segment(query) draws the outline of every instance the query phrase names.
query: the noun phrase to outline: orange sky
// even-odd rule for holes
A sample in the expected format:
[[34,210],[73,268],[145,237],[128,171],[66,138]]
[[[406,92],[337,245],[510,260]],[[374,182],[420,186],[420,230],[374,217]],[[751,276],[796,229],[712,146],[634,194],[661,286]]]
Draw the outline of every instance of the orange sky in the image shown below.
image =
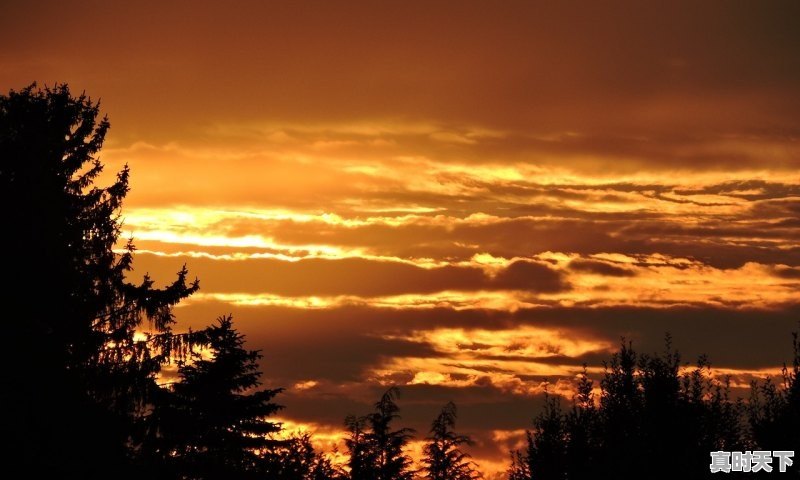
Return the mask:
[[124,210],[125,230],[137,239],[136,276],[148,272],[165,283],[184,262],[201,280],[202,290],[176,312],[183,325],[203,325],[230,311],[253,348],[263,348],[267,384],[288,387],[283,415],[293,425],[313,425],[325,439],[338,429],[347,413],[364,413],[387,384],[401,385],[404,420],[422,433],[439,408],[451,398],[459,405],[461,428],[479,441],[473,453],[489,472],[504,467],[506,452],[537,411],[544,387],[567,394],[570,380],[585,361],[595,373],[623,334],[647,352],[657,349],[668,330],[688,361],[703,353],[743,385],[753,376],[771,372],[791,355],[789,332],[798,325],[800,278],[800,60],[800,5],[796,2],[670,2],[657,8],[643,2],[330,2],[137,2],[128,6],[96,1],[6,1],[0,5],[0,86],[3,90],[59,81],[101,100],[113,126],[101,156],[111,172],[127,162],[132,167],[132,190]]

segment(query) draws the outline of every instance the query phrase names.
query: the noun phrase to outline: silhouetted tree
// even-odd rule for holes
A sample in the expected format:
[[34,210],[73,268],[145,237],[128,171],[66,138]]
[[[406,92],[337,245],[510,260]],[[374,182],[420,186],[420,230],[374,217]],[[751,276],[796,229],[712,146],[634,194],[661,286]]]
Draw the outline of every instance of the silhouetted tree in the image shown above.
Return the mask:
[[282,407],[271,402],[282,389],[255,389],[261,384],[257,361],[261,356],[258,351],[249,351],[244,348],[244,337],[234,329],[231,316],[219,318],[216,324],[207,328],[204,333],[208,343],[208,352],[192,353],[193,360],[179,366],[180,381],[173,385],[172,403],[162,415],[172,419],[170,426],[162,432],[169,450],[163,452],[165,459],[176,463],[182,478],[199,479],[226,479],[253,478],[260,468],[259,453],[281,443],[269,436],[280,430],[281,426],[266,419]]
[[544,410],[534,420],[534,430],[528,437],[529,441],[527,456],[532,479],[548,480],[564,478],[566,447],[566,428],[560,405],[560,397],[545,393],[545,403]]
[[565,457],[567,478],[587,478],[595,472],[598,459],[598,413],[595,403],[593,390],[594,384],[587,374],[587,367],[585,364],[577,385],[577,392],[573,400],[572,408],[564,418],[566,441],[566,448]]
[[612,471],[615,467],[620,478],[629,478],[637,472],[642,473],[638,466],[639,458],[632,458],[642,444],[641,420],[644,400],[636,373],[637,355],[630,343],[626,344],[622,342],[619,352],[612,355],[611,362],[605,365],[606,370],[601,384],[600,413],[602,417],[603,433],[603,455],[601,459],[604,471]]
[[510,465],[506,472],[508,480],[530,480],[532,477],[530,469],[529,459],[530,450],[533,441],[530,432],[526,432],[526,438],[528,447],[526,451],[512,450],[510,453]]
[[411,479],[414,473],[411,469],[412,460],[405,454],[404,450],[412,436],[414,430],[407,428],[393,429],[392,423],[399,418],[399,408],[395,401],[400,391],[395,386],[386,391],[375,405],[375,412],[368,416],[368,422],[370,427],[369,442],[375,450],[375,455],[377,475],[377,480],[404,480]]
[[[748,410],[749,425],[751,430],[754,444],[762,450],[793,450],[800,456],[800,339],[797,333],[793,333],[792,342],[794,355],[791,366],[783,365],[781,385],[777,385],[770,378],[761,383],[753,382],[751,390],[751,400]],[[794,472],[800,472],[800,463],[795,458]]]
[[404,450],[414,431],[405,427],[394,431],[392,424],[399,416],[399,408],[395,401],[399,391],[396,387],[390,387],[375,405],[375,411],[364,417],[348,416],[345,421],[349,434],[346,443],[350,456],[348,464],[351,480],[408,480],[413,477],[412,460],[405,454]]
[[[599,404],[595,404],[592,383],[585,368],[579,378],[571,410],[566,413],[561,412],[558,399],[546,395],[544,410],[535,418],[533,431],[528,433],[526,450],[513,452],[508,473],[511,480],[610,478],[620,479],[651,478],[709,478],[710,452],[718,450],[743,451],[753,444],[745,439],[740,418],[743,411],[741,400],[730,400],[730,380],[720,381],[712,376],[706,359],[702,356],[694,369],[681,374],[680,355],[672,349],[671,340],[667,335],[665,352],[657,355],[638,355],[629,343],[623,342],[608,364],[600,383],[601,389]],[[761,390],[770,407],[764,407],[755,402],[751,403],[753,425],[776,426],[773,421],[763,412],[787,412],[781,421],[791,421],[790,409],[786,409],[793,379],[798,371],[786,369],[784,389],[777,389],[768,382]],[[670,458],[673,463],[669,468],[651,468],[653,460],[659,458]]]
[[[32,86],[0,96],[0,207],[6,229],[0,239],[0,249],[19,261],[6,263],[5,311],[11,314],[4,326],[7,345],[2,350],[3,388],[0,396],[4,437],[13,439],[4,451],[16,466],[33,467],[44,476],[121,477],[132,471],[127,466],[142,435],[149,397],[156,387],[155,376],[163,362],[188,338],[171,334],[171,307],[197,289],[197,282],[188,285],[184,269],[174,283],[163,289],[155,289],[150,278],[135,286],[124,279],[131,269],[133,245],[129,242],[122,253],[115,252],[120,236],[119,210],[128,190],[128,167],[124,167],[107,188],[95,184],[104,167],[96,156],[110,126],[106,118],[99,119],[99,104],[84,95],[73,97],[65,84],[43,89]],[[133,335],[144,321],[151,334],[141,337]]]
[[266,478],[273,480],[344,480],[345,474],[339,467],[335,465],[327,455],[316,451],[309,434],[303,434],[268,448],[260,454],[260,470]]
[[348,465],[351,480],[374,480],[377,476],[377,453],[370,440],[367,429],[367,418],[348,415],[345,420],[348,436],[345,440],[345,444],[349,454]]
[[472,480],[481,477],[473,462],[469,460],[470,456],[460,450],[460,445],[472,445],[473,441],[468,436],[456,434],[454,430],[457,412],[454,402],[449,402],[443,408],[432,424],[427,442],[424,448],[422,461],[424,465],[425,478],[433,480]]
[[533,421],[533,431],[526,431],[526,447],[524,451],[511,452],[511,464],[508,471],[509,480],[556,479],[565,478],[566,472],[565,462],[567,449],[566,420],[561,411],[560,399],[545,392],[545,402],[543,410]]

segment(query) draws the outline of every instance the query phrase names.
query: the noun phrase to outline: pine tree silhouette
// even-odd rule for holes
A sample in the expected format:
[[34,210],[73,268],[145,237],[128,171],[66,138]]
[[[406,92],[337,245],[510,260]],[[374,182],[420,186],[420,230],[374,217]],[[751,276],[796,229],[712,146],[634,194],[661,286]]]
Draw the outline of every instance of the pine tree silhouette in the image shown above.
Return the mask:
[[629,478],[642,472],[637,464],[641,460],[636,456],[642,443],[641,421],[644,401],[637,377],[637,355],[630,342],[626,345],[623,340],[619,352],[613,355],[610,362],[605,366],[606,370],[601,383],[600,411],[603,425],[603,454],[601,459],[603,472],[610,472],[616,469],[620,478]]
[[[614,478],[619,479],[714,478],[709,468],[711,451],[745,451],[759,447],[764,450],[797,450],[798,429],[794,427],[797,420],[797,375],[800,370],[800,346],[795,335],[795,359],[791,368],[785,368],[783,385],[779,387],[771,381],[753,385],[753,398],[749,404],[731,398],[729,379],[719,380],[712,375],[707,359],[702,356],[692,370],[681,365],[679,353],[672,348],[671,339],[667,336],[664,352],[656,355],[639,355],[624,341],[608,363],[600,383],[601,391],[599,402],[595,402],[592,380],[588,378],[586,367],[579,378],[571,410],[563,414],[557,397],[546,396],[544,409],[535,419],[524,450],[512,452],[508,475],[511,480]],[[654,459],[669,458],[670,464],[661,468],[651,468]],[[742,421],[745,411],[749,412],[750,429],[745,429]],[[729,473],[730,478],[740,478],[748,474]]]
[[395,386],[386,391],[375,405],[375,412],[368,416],[370,431],[368,438],[375,451],[377,480],[407,480],[412,478],[414,473],[411,469],[412,460],[405,454],[404,450],[414,431],[408,428],[393,429],[392,425],[395,420],[400,418],[396,399],[399,394],[399,390]]
[[563,478],[565,469],[566,440],[565,433],[565,424],[560,405],[560,397],[545,393],[545,408],[534,420],[534,435],[529,436],[528,461],[528,468],[531,474],[532,478],[546,480]]
[[219,318],[216,323],[205,330],[210,358],[206,358],[202,353],[193,353],[193,360],[179,366],[180,381],[173,385],[172,403],[160,414],[168,419],[163,435],[168,449],[162,452],[165,460],[176,464],[175,470],[181,474],[181,478],[220,480],[229,479],[254,478],[263,464],[259,459],[259,453],[282,442],[270,438],[270,434],[280,431],[281,425],[265,419],[283,407],[271,402],[282,389],[270,389],[254,390],[261,384],[257,361],[261,356],[258,351],[249,351],[244,348],[244,337],[233,328],[231,316]]
[[412,460],[404,451],[414,431],[408,428],[393,430],[392,423],[400,417],[396,401],[399,391],[396,387],[390,387],[375,405],[375,411],[364,417],[349,416],[344,420],[350,436],[345,440],[350,456],[348,464],[351,480],[410,480],[415,473],[411,468]]
[[595,403],[593,390],[594,382],[588,377],[587,366],[584,364],[577,386],[577,392],[573,400],[572,408],[565,417],[564,424],[566,439],[566,448],[565,457],[567,478],[588,478],[595,470],[598,459],[597,446],[598,413]]
[[311,434],[302,434],[302,435],[294,437],[283,443],[267,449],[260,455],[260,470],[265,478],[276,480],[344,480],[346,476],[339,466],[335,465],[328,455],[319,452],[313,447]]
[[429,437],[423,451],[422,461],[424,465],[425,478],[432,480],[473,480],[481,477],[473,462],[469,460],[470,456],[460,450],[460,445],[472,445],[473,441],[468,436],[456,434],[454,431],[457,414],[456,405],[452,402],[448,402],[443,408],[432,424]]
[[[100,105],[83,94],[73,98],[66,84],[40,90],[35,85],[0,96],[0,206],[7,229],[0,238],[0,248],[20,260],[6,265],[5,308],[15,319],[6,323],[7,348],[0,349],[4,371],[2,400],[3,433],[14,442],[2,452],[14,460],[5,464],[31,468],[46,476],[80,475],[85,478],[125,477],[135,447],[142,437],[149,395],[157,388],[154,377],[167,357],[192,339],[171,334],[171,307],[198,289],[198,282],[187,284],[187,272],[182,270],[173,284],[158,290],[147,276],[139,286],[128,283],[124,278],[131,269],[133,245],[129,242],[122,253],[116,253],[121,229],[118,212],[128,191],[128,168],[124,166],[110,186],[100,187],[95,183],[104,168],[97,156],[109,127],[107,118],[98,118]],[[144,322],[152,334],[142,339],[133,335]]]
[[[784,365],[782,373],[782,381],[779,386],[769,379],[761,383],[753,382],[751,390],[751,401],[748,407],[748,419],[753,438],[753,442],[760,450],[793,450],[796,455],[800,455],[800,338],[797,333],[793,333],[792,342],[794,354],[791,365]],[[800,461],[795,457],[794,466],[789,469],[800,477]]]
[[350,415],[345,418],[345,425],[347,430],[348,436],[345,440],[345,444],[349,454],[348,465],[351,480],[373,480],[377,478],[377,453],[368,436],[367,423],[367,418]]

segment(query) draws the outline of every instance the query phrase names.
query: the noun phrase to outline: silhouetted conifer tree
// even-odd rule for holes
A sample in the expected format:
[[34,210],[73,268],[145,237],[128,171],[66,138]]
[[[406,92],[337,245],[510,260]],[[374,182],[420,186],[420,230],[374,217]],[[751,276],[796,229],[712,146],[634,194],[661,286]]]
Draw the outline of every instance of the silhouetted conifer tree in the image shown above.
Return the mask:
[[339,467],[335,465],[327,455],[316,451],[313,445],[309,434],[303,434],[273,447],[268,448],[260,454],[260,470],[266,478],[274,480],[344,480],[345,474]]
[[532,477],[528,460],[533,441],[530,432],[526,432],[527,448],[525,451],[510,451],[510,457],[511,461],[508,469],[506,473],[508,480],[530,480]]
[[566,441],[566,448],[565,457],[567,478],[588,478],[595,471],[598,458],[598,447],[597,443],[598,437],[598,412],[595,404],[593,391],[594,383],[588,376],[585,364],[577,385],[577,392],[573,400],[572,408],[564,418]]
[[408,428],[393,429],[393,422],[400,418],[399,409],[395,401],[399,393],[397,387],[392,387],[383,394],[381,398],[375,405],[375,411],[367,417],[370,428],[369,441],[375,451],[377,480],[404,480],[411,479],[414,473],[411,469],[412,460],[405,454],[404,450],[412,436],[413,430]]
[[637,356],[630,343],[626,345],[623,341],[619,351],[612,356],[610,363],[605,365],[606,370],[601,383],[600,413],[602,417],[603,433],[603,454],[600,460],[603,464],[603,471],[610,471],[615,468],[621,478],[628,478],[638,471],[640,458],[635,458],[642,441],[641,422],[644,401],[637,377]]
[[[3,433],[12,442],[3,452],[13,458],[13,465],[31,467],[44,476],[121,477],[132,469],[125,467],[142,435],[149,396],[156,387],[154,378],[164,360],[188,338],[171,335],[171,307],[197,289],[197,282],[187,284],[185,269],[166,289],[155,289],[150,278],[135,286],[124,279],[131,269],[133,245],[129,242],[122,253],[115,253],[120,233],[119,210],[128,190],[128,167],[124,167],[109,186],[103,188],[95,183],[104,167],[97,157],[110,124],[106,118],[98,118],[100,105],[84,95],[73,97],[65,84],[43,89],[32,86],[0,96],[0,206],[6,229],[0,239],[0,249],[19,261],[6,263],[5,312],[11,312],[13,320],[5,323],[6,348],[1,349],[4,372],[2,395]],[[144,321],[152,335],[140,338],[133,335]]]
[[395,401],[399,391],[395,386],[384,393],[375,405],[375,411],[364,417],[348,416],[345,421],[349,434],[346,443],[350,456],[348,464],[351,480],[409,480],[413,477],[412,460],[405,454],[404,450],[412,436],[413,430],[406,428],[394,430],[392,424],[399,416],[399,408]]
[[282,389],[255,389],[260,385],[257,361],[261,356],[258,351],[249,351],[244,348],[244,337],[235,330],[230,316],[219,318],[216,324],[207,328],[203,334],[207,337],[209,358],[205,358],[204,352],[194,353],[192,361],[182,364],[179,368],[180,381],[173,385],[172,403],[162,415],[168,418],[170,427],[161,432],[169,449],[162,452],[166,460],[175,463],[181,478],[230,480],[255,477],[263,465],[258,454],[282,442],[270,438],[270,434],[280,431],[281,426],[266,419],[282,407],[271,401]]
[[454,431],[457,414],[456,405],[452,402],[448,402],[443,408],[432,424],[427,442],[424,448],[422,461],[424,465],[425,478],[432,480],[472,480],[481,477],[469,455],[461,451],[460,446],[465,445],[472,445],[473,441],[467,436],[458,434]]
[[367,424],[367,418],[350,415],[345,420],[348,436],[345,440],[345,444],[349,454],[348,465],[351,480],[374,480],[377,476],[377,464],[376,451],[372,444],[368,435]]
[[[638,355],[629,343],[623,343],[605,367],[599,404],[595,405],[592,381],[588,378],[585,366],[579,379],[571,410],[562,414],[557,398],[546,396],[544,410],[535,418],[533,431],[528,433],[526,450],[513,452],[508,474],[510,480],[613,478],[626,479],[710,478],[710,452],[719,450],[740,451],[751,449],[753,442],[745,438],[741,422],[743,402],[730,400],[730,382],[713,379],[706,359],[701,356],[695,369],[681,373],[680,356],[672,347],[668,335],[665,351],[657,355]],[[798,369],[797,365],[793,370],[786,369],[784,386],[781,390],[768,381],[758,392],[766,401],[751,403],[751,423],[766,428],[780,428],[772,415],[783,416],[781,422],[791,422],[792,410],[787,407]],[[652,461],[659,458],[668,458],[671,463],[663,468],[652,468]]]
[[532,478],[539,480],[548,480],[564,478],[566,447],[566,427],[560,404],[560,397],[550,395],[546,393],[544,410],[534,420],[534,428],[531,436],[529,434],[528,463]]
[[[645,458],[627,462],[635,469],[646,468],[648,458],[654,458],[668,451],[687,462],[699,448],[698,424],[687,423],[689,419],[698,420],[702,418],[705,406],[701,397],[697,404],[681,403],[680,355],[672,349],[671,338],[668,334],[665,340],[665,351],[659,355],[639,355],[636,377],[641,405],[640,418],[635,420],[639,437],[636,451],[641,453]],[[654,478],[661,478],[665,475],[674,473],[663,470],[652,474]],[[706,450],[703,461],[709,456]],[[698,465],[696,458],[691,464]],[[704,364],[704,359],[699,360]],[[698,378],[703,378],[702,373]]]
[[[751,400],[748,410],[748,417],[754,445],[763,450],[794,450],[796,455],[800,455],[800,338],[794,332],[792,340],[794,354],[791,366],[784,364],[782,375],[782,383],[778,385],[770,379],[760,383],[753,382],[751,390]],[[796,473],[800,473],[800,462],[796,456],[792,470]]]

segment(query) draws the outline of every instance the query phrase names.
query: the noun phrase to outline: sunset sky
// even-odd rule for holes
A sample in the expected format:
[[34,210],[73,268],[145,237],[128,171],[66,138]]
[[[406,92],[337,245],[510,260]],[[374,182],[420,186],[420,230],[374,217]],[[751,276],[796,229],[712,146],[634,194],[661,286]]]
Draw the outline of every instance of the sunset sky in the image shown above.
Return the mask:
[[791,355],[791,337],[800,313],[800,2],[597,2],[211,2],[54,2],[4,0],[0,5],[0,86],[3,90],[63,82],[100,100],[112,126],[100,156],[111,174],[127,162],[132,170],[131,190],[123,212],[125,236],[133,235],[137,248],[132,281],[148,272],[163,285],[185,264],[201,281],[201,290],[176,310],[179,328],[205,325],[230,312],[252,349],[263,349],[264,383],[288,388],[278,399],[288,426],[306,426],[327,442],[341,432],[344,415],[366,413],[387,385],[400,385],[403,422],[424,434],[439,408],[451,398],[459,405],[459,428],[479,442],[470,452],[488,474],[505,468],[508,452],[539,410],[544,389],[570,397],[571,383],[584,362],[595,376],[624,335],[641,351],[659,351],[668,331],[687,362],[706,352],[719,373],[733,374],[734,386],[746,386],[753,376],[775,373]]

